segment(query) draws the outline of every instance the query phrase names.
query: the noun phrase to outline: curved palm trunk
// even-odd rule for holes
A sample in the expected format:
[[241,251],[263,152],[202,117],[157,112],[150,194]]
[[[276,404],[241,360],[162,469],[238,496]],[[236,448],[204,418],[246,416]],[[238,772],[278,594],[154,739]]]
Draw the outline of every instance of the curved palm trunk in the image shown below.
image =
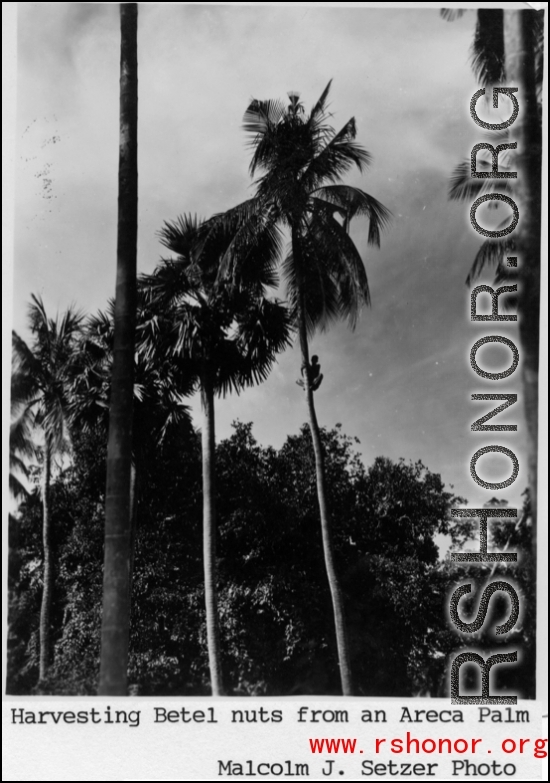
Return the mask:
[[46,442],[44,458],[43,489],[42,503],[43,507],[43,587],[41,604],[39,629],[40,637],[39,682],[43,681],[47,674],[50,662],[51,642],[51,609],[53,590],[53,561],[51,547],[51,524],[49,512],[49,502],[51,471],[51,448]]
[[202,375],[201,384],[201,399],[204,419],[202,433],[203,510],[203,549],[207,642],[212,695],[217,696],[223,694],[220,645],[220,637],[216,585],[217,580],[216,553],[215,442],[215,423],[213,383],[209,371],[205,370]]
[[522,351],[522,374],[528,441],[528,472],[531,509],[533,516],[533,552],[536,565],[537,469],[538,437],[538,398],[540,287],[541,195],[541,147],[542,141],[536,95],[535,61],[532,25],[534,10],[506,10],[504,14],[505,20],[505,48],[507,83],[518,88],[519,115],[511,129],[511,136],[518,144],[514,168],[519,172],[514,184],[514,194],[517,198],[520,215],[520,221],[514,235],[518,258],[519,285],[518,296],[519,328]]
[[118,227],[117,250],[117,276],[114,325],[114,353],[111,388],[109,435],[108,439],[103,602],[99,695],[127,695],[127,673],[130,615],[131,523],[130,493],[131,485],[134,353],[136,309],[137,194],[137,3],[126,3],[120,6],[121,22],[120,125]]
[[[349,648],[343,603],[343,597],[336,571],[334,561],[331,528],[331,519],[326,497],[325,482],[324,457],[317,418],[314,403],[313,392],[310,386],[309,375],[306,371],[304,378],[309,416],[309,423],[312,437],[315,459],[316,481],[320,515],[324,558],[332,601],[342,692],[344,696],[353,694]],[[305,315],[303,300],[300,304],[299,321],[299,333],[303,365],[309,366],[309,353]]]

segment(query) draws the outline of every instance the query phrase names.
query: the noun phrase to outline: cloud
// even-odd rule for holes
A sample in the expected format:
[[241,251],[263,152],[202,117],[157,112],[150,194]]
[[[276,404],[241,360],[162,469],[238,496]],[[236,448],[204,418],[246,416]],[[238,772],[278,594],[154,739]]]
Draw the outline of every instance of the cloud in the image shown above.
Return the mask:
[[[467,156],[476,133],[467,106],[476,85],[468,64],[475,15],[447,25],[436,9],[183,5],[139,4],[139,270],[152,271],[161,252],[156,234],[163,221],[189,211],[206,217],[246,199],[252,191],[248,173],[249,153],[241,126],[243,113],[251,98],[285,97],[288,91],[297,90],[310,107],[332,77],[331,108],[335,128],[356,116],[359,140],[373,155],[373,164],[364,175],[354,171],[346,180],[372,194],[390,208],[395,216],[379,250],[367,247],[367,225],[357,220],[351,232],[365,260],[374,304],[352,334],[341,323],[314,337],[313,350],[320,355],[325,379],[316,397],[320,421],[330,427],[340,420],[348,433],[359,436],[367,462],[379,454],[420,458],[468,496],[473,489],[467,463],[478,442],[468,428],[475,411],[468,395],[483,388],[469,373],[465,358],[476,333],[467,320],[468,293],[464,282],[479,242],[467,225],[467,205],[447,201],[449,175],[456,164]],[[25,306],[31,292],[42,293],[48,310],[62,309],[73,301],[93,312],[115,293],[119,48],[117,4],[25,3],[19,5],[19,78],[15,302],[15,329],[25,332]],[[283,355],[266,384],[217,403],[218,436],[228,435],[232,419],[253,420],[258,440],[281,445],[287,433],[296,432],[307,416],[302,393],[295,383],[301,362],[297,347]]]

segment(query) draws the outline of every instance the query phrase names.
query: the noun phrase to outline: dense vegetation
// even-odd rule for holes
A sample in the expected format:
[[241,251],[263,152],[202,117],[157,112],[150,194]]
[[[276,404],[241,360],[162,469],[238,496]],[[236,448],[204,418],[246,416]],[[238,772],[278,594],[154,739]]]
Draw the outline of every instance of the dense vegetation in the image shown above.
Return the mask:
[[[260,694],[339,693],[339,677],[316,505],[315,474],[308,427],[288,439],[279,451],[256,443],[250,424],[235,423],[233,435],[217,446],[219,531],[218,550],[218,587],[223,672],[229,694]],[[340,427],[322,433],[327,460],[327,480],[338,514],[335,520],[335,548],[343,585],[357,693],[367,695],[447,694],[445,671],[448,655],[460,646],[456,632],[447,624],[444,612],[448,591],[468,571],[479,585],[489,574],[488,567],[469,571],[439,559],[434,534],[451,531],[458,544],[471,533],[468,520],[450,521],[450,508],[458,499],[445,490],[440,478],[421,464],[379,458],[367,470]],[[169,433],[157,457],[144,461],[138,489],[129,678],[133,693],[203,695],[209,692],[201,538],[202,507],[200,437],[183,424]],[[52,618],[55,658],[41,692],[72,694],[95,694],[98,674],[104,526],[105,446],[101,427],[74,436],[74,463],[54,478],[50,494],[55,572]],[[38,487],[21,505],[10,525],[10,629],[7,691],[11,693],[32,693],[39,674],[39,614],[42,588],[41,505]],[[521,631],[512,633],[525,652],[520,666],[513,667],[514,685],[528,696],[532,689],[531,649],[533,618],[522,617]],[[500,525],[494,545],[524,544],[530,529],[514,522]],[[522,604],[529,614],[528,562],[522,561],[515,578],[523,587]],[[496,612],[507,617],[506,601]],[[500,666],[503,686],[508,675]]]

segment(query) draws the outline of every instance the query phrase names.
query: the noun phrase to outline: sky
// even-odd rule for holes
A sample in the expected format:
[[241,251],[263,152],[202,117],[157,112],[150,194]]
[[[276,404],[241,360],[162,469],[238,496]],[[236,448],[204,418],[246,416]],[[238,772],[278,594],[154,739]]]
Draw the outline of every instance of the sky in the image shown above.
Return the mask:
[[[469,63],[476,14],[469,12],[452,24],[443,20],[437,9],[139,4],[139,272],[152,272],[162,253],[156,233],[164,222],[188,211],[205,218],[243,201],[255,191],[248,172],[250,153],[241,127],[243,114],[252,98],[282,98],[296,90],[308,111],[331,79],[331,121],[337,129],[355,115],[359,142],[374,156],[366,173],[352,172],[345,181],[372,194],[394,214],[380,249],[366,247],[368,224],[357,218],[351,232],[365,262],[373,302],[352,332],[342,322],[314,335],[311,352],[319,355],[325,380],[315,397],[319,422],[329,428],[340,422],[345,433],[361,440],[357,446],[367,466],[378,456],[420,460],[472,505],[481,505],[494,496],[521,507],[521,494],[527,484],[520,371],[498,383],[477,377],[469,366],[469,351],[477,338],[500,333],[518,344],[516,324],[472,324],[469,319],[470,297],[465,280],[482,238],[469,226],[469,202],[448,201],[449,178],[455,166],[468,157],[473,144],[487,139],[469,116],[469,100],[478,87]],[[18,25],[14,290],[14,329],[27,339],[26,307],[32,293],[42,296],[49,315],[73,304],[92,314],[114,295],[117,209],[119,36],[118,4],[20,3]],[[298,345],[284,353],[265,384],[216,402],[217,440],[229,436],[232,420],[251,421],[260,443],[280,447],[288,434],[295,434],[308,417],[303,393],[296,384],[301,362]],[[477,486],[468,473],[471,456],[481,447],[495,444],[513,449],[521,465],[517,481],[508,489],[490,491]],[[470,400],[473,393],[518,393],[519,404],[500,416],[499,423],[518,423],[518,432],[472,433],[470,427],[492,404]],[[478,464],[478,472],[486,481],[502,481],[511,474],[508,457],[485,455]],[[494,371],[509,366],[507,348],[483,347],[477,356],[482,367]],[[481,208],[477,218],[487,226],[496,216]],[[193,400],[193,410],[200,427],[200,404]],[[478,282],[492,283],[492,272]]]

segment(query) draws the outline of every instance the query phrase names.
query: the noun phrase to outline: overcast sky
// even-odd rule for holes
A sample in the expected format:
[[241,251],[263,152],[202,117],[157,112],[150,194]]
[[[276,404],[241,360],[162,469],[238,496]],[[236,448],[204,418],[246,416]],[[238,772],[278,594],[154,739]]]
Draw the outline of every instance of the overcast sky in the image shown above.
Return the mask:
[[[514,324],[472,324],[469,320],[469,291],[464,282],[481,239],[468,224],[469,203],[448,201],[449,176],[456,164],[468,157],[473,143],[485,140],[469,116],[469,100],[478,87],[468,62],[476,15],[471,11],[453,23],[444,22],[437,9],[399,9],[139,4],[139,272],[151,272],[162,253],[156,234],[164,221],[187,211],[206,217],[237,204],[253,192],[248,170],[250,155],[240,123],[251,98],[285,98],[288,91],[298,91],[308,111],[332,77],[331,108],[336,129],[355,115],[359,140],[374,157],[366,174],[352,173],[346,180],[373,195],[394,213],[380,250],[366,247],[367,223],[357,219],[351,232],[366,262],[373,307],[365,311],[354,333],[340,323],[315,336],[311,352],[319,354],[325,379],[316,399],[320,424],[330,427],[340,421],[346,434],[357,436],[366,465],[379,455],[422,461],[475,505],[495,495],[517,505],[527,481],[524,454],[524,421],[520,403],[500,418],[502,423],[518,423],[518,433],[472,433],[469,425],[492,405],[470,401],[471,393],[518,393],[521,402],[520,371],[501,382],[484,381],[473,374],[467,362],[471,346],[481,335],[502,334],[518,342]],[[32,292],[41,295],[50,314],[74,304],[92,313],[114,295],[117,211],[119,27],[118,4],[23,3],[19,4],[14,315],[14,328],[26,336],[26,305]],[[295,381],[300,371],[299,348],[285,352],[265,384],[217,403],[217,438],[229,436],[232,420],[253,421],[257,440],[277,447],[307,419],[305,400]],[[513,449],[520,459],[520,476],[510,489],[491,492],[478,487],[469,476],[469,459],[478,448],[496,443]],[[500,482],[511,474],[508,458],[484,456],[477,467],[482,478]],[[489,369],[508,366],[507,349],[481,349],[479,362]]]

